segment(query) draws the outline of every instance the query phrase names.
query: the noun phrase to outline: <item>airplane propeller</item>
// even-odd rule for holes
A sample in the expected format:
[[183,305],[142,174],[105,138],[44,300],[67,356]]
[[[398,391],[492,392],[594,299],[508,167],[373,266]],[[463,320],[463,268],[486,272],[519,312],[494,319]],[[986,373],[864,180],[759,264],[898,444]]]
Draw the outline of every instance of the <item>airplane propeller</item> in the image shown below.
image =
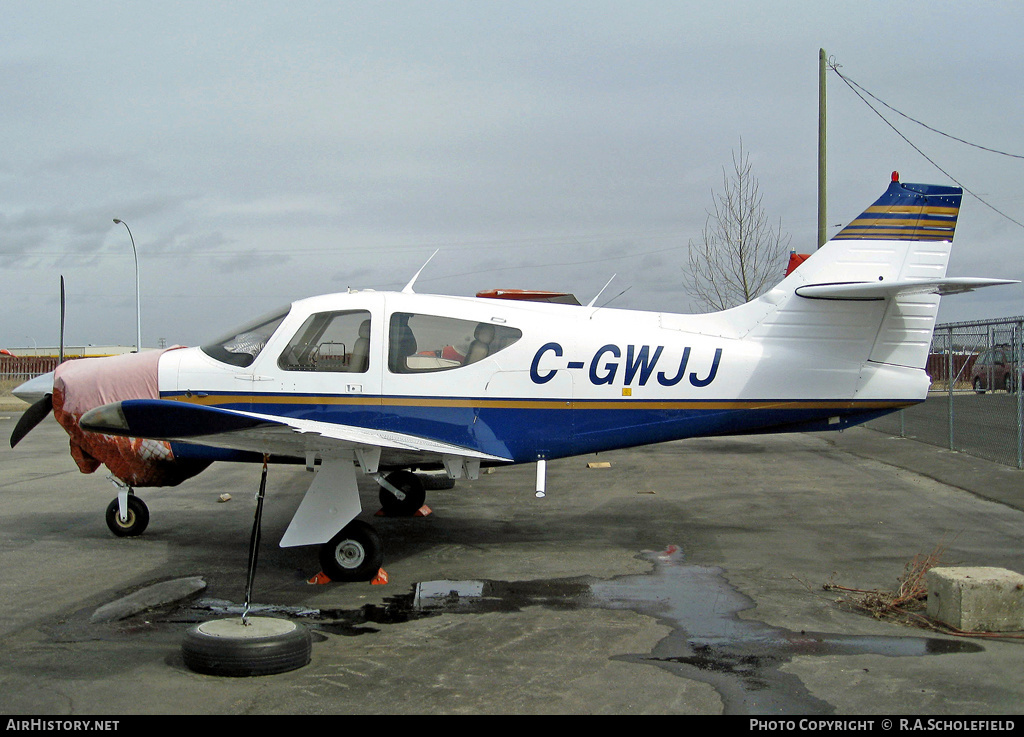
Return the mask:
[[14,447],[51,412],[53,408],[52,393],[47,393],[39,400],[28,408],[23,414],[16,425],[10,439],[10,443],[12,448]]
[[[10,440],[12,449],[53,410],[52,390],[45,394],[25,411],[13,430]],[[65,303],[65,282],[62,274],[60,280],[60,342],[58,364],[63,363],[64,357]]]

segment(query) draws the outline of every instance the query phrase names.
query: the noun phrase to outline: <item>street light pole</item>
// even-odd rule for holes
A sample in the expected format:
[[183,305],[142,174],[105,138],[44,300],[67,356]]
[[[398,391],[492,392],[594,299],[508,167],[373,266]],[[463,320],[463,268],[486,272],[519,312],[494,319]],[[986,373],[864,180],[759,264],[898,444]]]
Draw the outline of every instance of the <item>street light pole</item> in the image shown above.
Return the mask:
[[128,231],[131,241],[135,263],[136,301],[137,333],[136,352],[141,352],[141,318],[140,295],[139,266],[137,252],[133,236],[129,227],[124,221],[114,218],[113,221],[116,224],[123,224]]

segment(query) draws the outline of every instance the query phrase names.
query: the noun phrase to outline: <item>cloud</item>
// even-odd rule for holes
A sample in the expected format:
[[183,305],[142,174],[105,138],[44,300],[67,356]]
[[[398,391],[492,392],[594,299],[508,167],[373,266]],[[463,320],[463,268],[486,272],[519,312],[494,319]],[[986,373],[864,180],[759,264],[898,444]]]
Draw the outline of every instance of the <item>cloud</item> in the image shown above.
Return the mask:
[[[102,2],[82,6],[45,2],[0,6],[0,137],[0,268],[17,283],[0,296],[0,310],[17,318],[0,327],[0,346],[50,332],[50,302],[58,272],[66,274],[96,320],[77,323],[83,341],[134,342],[133,267],[129,245],[111,218],[129,222],[141,255],[145,343],[164,337],[191,343],[289,299],[350,287],[401,287],[435,249],[442,250],[421,277],[420,288],[468,295],[496,286],[566,290],[593,296],[615,272],[615,307],[686,309],[679,249],[700,232],[715,187],[741,138],[753,161],[768,211],[791,233],[797,250],[812,249],[816,231],[817,53],[822,45],[852,78],[903,109],[944,129],[1010,150],[1024,151],[1014,70],[1024,61],[1016,35],[1024,9],[1001,4],[967,15],[956,3],[934,2],[909,32],[886,5],[726,4],[567,2],[522,6],[472,2],[165,4]],[[896,168],[907,181],[947,181],[833,76],[828,80],[829,223],[846,223],[877,197]],[[950,273],[1020,277],[1020,229],[972,198],[965,198]],[[954,176],[1000,209],[1024,222],[1018,163],[970,151],[907,126],[907,134]],[[975,310],[971,305],[1024,312],[1010,297],[994,303],[969,294],[942,307],[948,320]]]

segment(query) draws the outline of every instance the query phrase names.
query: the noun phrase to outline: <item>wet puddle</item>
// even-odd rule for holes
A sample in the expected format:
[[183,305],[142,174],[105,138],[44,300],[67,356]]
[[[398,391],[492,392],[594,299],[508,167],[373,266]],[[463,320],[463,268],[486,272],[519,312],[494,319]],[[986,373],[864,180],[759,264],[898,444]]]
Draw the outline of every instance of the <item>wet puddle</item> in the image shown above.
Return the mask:
[[782,669],[794,656],[845,656],[869,654],[902,657],[983,651],[977,643],[915,636],[851,636],[793,631],[738,617],[740,612],[755,607],[754,602],[731,587],[718,567],[686,566],[680,550],[672,550],[649,557],[656,564],[652,574],[624,577],[592,586],[597,605],[631,610],[654,617],[673,628],[672,633],[657,644],[651,653],[619,656],[620,660],[657,666],[675,674],[713,685],[724,700],[726,714],[833,713],[833,706],[812,696],[797,676]]
[[369,606],[357,611],[322,611],[319,616],[329,621],[317,629],[353,636],[372,629],[372,624],[386,624],[445,613],[513,612],[532,605],[560,609],[604,608],[632,611],[655,618],[673,630],[651,652],[619,655],[615,659],[662,668],[675,675],[711,684],[723,699],[726,714],[831,713],[834,707],[810,694],[797,676],[782,669],[794,656],[846,656],[872,654],[894,657],[910,657],[982,651],[983,647],[971,642],[912,636],[874,637],[791,631],[738,617],[741,612],[754,607],[754,602],[731,587],[719,568],[686,565],[681,551],[673,548],[662,553],[644,555],[655,564],[652,572],[606,580],[587,578],[516,582],[476,580],[422,582],[411,593],[391,598],[384,606]]
[[[315,633],[352,636],[381,631],[381,626],[445,614],[512,613],[534,605],[559,610],[603,609],[632,611],[658,620],[672,631],[649,652],[614,656],[616,660],[658,667],[680,677],[707,683],[720,694],[727,714],[833,713],[833,706],[813,696],[795,674],[785,672],[784,666],[797,656],[850,656],[872,654],[893,657],[913,657],[983,651],[982,646],[969,641],[912,636],[852,636],[788,630],[738,616],[756,605],[728,583],[719,567],[687,565],[681,550],[672,546],[667,551],[642,555],[654,565],[651,572],[605,580],[589,577],[512,582],[488,580],[441,580],[418,583],[411,592],[388,598],[384,603],[348,610],[291,609],[270,607],[255,613],[275,613],[308,620]],[[231,602],[207,599],[195,602],[186,613],[179,611],[173,620],[204,620],[210,613],[239,615],[241,608]]]
[[[523,581],[469,580],[440,580],[417,583],[412,591],[358,608],[329,610],[300,607],[253,606],[252,614],[279,615],[306,620],[315,634],[352,636],[381,631],[382,626],[446,614],[511,613],[538,606],[554,610],[608,609],[630,611],[653,618],[671,630],[650,652],[615,655],[615,660],[657,667],[675,675],[711,685],[721,696],[726,714],[832,714],[834,706],[811,695],[798,676],[784,670],[794,657],[838,657],[871,654],[892,657],[914,657],[983,651],[983,647],[971,641],[913,636],[861,636],[787,630],[739,615],[755,608],[755,602],[732,587],[718,567],[687,565],[682,550],[674,548],[640,556],[652,563],[652,571],[605,580],[592,577]],[[201,599],[187,606],[107,624],[93,625],[87,608],[46,628],[53,641],[66,642],[125,638],[141,632],[156,632],[161,624],[205,621],[211,614],[239,616],[243,607],[225,600]]]

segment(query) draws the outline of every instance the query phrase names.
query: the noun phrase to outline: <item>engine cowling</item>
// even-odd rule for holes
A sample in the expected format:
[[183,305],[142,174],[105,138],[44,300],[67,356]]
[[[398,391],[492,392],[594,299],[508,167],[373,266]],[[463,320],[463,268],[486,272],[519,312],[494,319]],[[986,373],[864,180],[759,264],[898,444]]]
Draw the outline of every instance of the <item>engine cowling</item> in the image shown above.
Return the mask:
[[176,459],[171,444],[165,441],[111,436],[83,431],[79,424],[82,415],[90,409],[114,402],[130,399],[159,398],[158,377],[159,360],[165,351],[150,351],[142,353],[68,361],[57,367],[54,376],[52,403],[55,418],[69,435],[70,453],[82,473],[92,473],[104,464],[115,477],[133,487],[174,486],[204,470],[210,462]]

